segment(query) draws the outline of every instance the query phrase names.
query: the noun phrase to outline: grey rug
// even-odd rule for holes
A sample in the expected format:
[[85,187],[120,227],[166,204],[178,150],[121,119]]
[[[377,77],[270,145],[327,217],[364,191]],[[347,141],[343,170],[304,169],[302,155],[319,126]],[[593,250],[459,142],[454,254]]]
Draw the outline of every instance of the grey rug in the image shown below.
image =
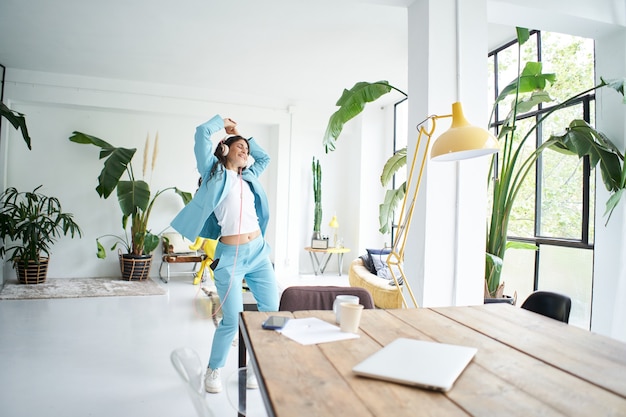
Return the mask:
[[167,291],[150,279],[143,281],[127,281],[116,278],[54,278],[46,280],[44,284],[28,285],[20,284],[16,281],[8,281],[0,291],[0,300],[45,299],[62,298],[99,297],[122,296],[137,296],[164,295]]

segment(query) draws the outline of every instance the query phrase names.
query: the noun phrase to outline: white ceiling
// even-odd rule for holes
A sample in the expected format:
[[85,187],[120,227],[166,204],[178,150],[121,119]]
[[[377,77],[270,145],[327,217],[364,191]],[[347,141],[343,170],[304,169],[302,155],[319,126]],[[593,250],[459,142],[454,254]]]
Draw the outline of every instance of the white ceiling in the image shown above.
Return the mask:
[[[362,80],[373,81],[384,79],[406,90],[407,74],[407,30],[405,5],[412,0],[109,0],[0,0],[0,64],[12,68],[205,88],[209,91],[263,98],[275,104],[295,104],[306,101],[321,102],[337,99],[342,89]],[[494,27],[494,36],[503,36]]]

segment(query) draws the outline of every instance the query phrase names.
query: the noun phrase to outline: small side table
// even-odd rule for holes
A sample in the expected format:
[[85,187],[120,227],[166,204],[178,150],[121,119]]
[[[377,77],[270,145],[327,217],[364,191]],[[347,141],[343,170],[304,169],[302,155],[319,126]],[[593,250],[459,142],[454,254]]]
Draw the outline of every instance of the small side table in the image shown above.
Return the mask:
[[[333,247],[325,249],[314,249],[310,247],[303,248],[310,253],[309,254],[314,271],[315,275],[319,275],[323,274],[327,266],[329,261],[333,254],[337,254],[338,264],[338,275],[341,276],[342,274],[343,254],[350,252],[350,249],[343,247]],[[321,254],[321,258],[322,259],[318,258],[318,254]]]

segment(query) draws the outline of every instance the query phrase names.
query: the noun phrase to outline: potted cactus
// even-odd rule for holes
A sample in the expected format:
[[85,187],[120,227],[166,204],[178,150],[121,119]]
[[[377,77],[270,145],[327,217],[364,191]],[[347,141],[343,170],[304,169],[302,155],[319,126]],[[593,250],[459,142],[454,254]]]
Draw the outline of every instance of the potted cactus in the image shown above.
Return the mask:
[[313,233],[311,243],[311,247],[315,249],[326,249],[328,246],[328,240],[322,237],[320,228],[321,224],[322,214],[321,189],[322,172],[319,160],[313,157],[312,166],[314,200],[315,205],[314,208],[314,220]]
[[322,214],[321,195],[321,175],[322,177],[320,162],[313,157],[312,167],[313,179],[314,203],[315,201],[314,212],[314,216],[313,239],[321,239],[320,227],[321,223]]

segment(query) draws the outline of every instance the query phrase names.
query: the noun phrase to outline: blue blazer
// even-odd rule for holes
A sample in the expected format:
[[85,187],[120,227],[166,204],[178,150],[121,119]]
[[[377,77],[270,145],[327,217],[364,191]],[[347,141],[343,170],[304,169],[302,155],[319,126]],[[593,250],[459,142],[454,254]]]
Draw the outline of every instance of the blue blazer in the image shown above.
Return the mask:
[[[202,183],[191,202],[186,205],[171,222],[171,226],[189,240],[194,241],[197,236],[212,239],[218,239],[221,235],[221,230],[214,212],[215,208],[223,201],[226,196],[225,190],[230,190],[234,180],[224,173],[225,168],[220,164],[213,176],[209,178],[212,167],[219,162],[213,151],[213,145],[210,139],[211,135],[224,128],[222,116],[217,115],[196,128],[194,150],[198,170],[202,178]],[[266,194],[257,178],[264,171],[270,161],[270,157],[258,144],[254,138],[248,139],[250,155],[254,158],[254,163],[242,171],[242,177],[250,186],[255,198],[255,207],[261,231],[264,237],[269,219],[269,207]]]

